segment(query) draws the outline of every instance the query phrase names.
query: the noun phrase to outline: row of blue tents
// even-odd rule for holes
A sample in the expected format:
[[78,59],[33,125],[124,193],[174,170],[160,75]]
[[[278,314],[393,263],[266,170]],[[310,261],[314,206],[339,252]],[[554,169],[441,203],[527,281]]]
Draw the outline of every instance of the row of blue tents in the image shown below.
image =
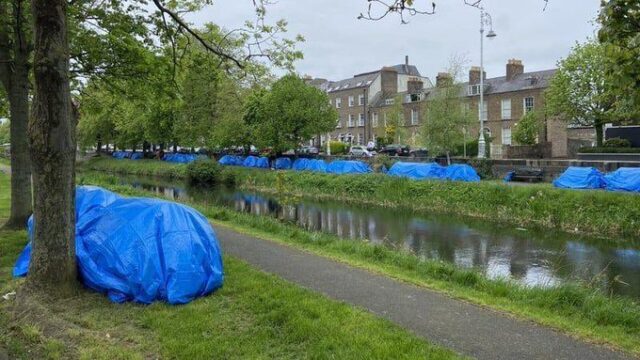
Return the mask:
[[[164,161],[178,163],[189,163],[193,162],[202,157],[206,158],[206,155],[189,154],[177,153],[169,153],[165,154],[162,160]],[[144,158],[144,154],[142,152],[122,151],[116,151],[111,154],[114,159],[122,159],[139,160]]]
[[144,156],[142,152],[122,151],[116,151],[112,153],[112,157],[116,159],[125,159],[138,160],[143,159]]
[[[465,164],[458,164],[447,166],[442,166],[436,163],[421,163],[397,162],[387,171],[385,171],[388,175],[413,179],[417,180],[434,179],[474,182],[481,180],[479,176],[473,167]],[[314,159],[300,158],[293,161],[290,158],[282,157],[275,160],[274,168],[279,170],[309,171],[311,172],[341,174],[360,174],[373,172],[369,165],[361,161],[336,160],[328,163],[320,159]],[[219,161],[220,165],[238,166],[262,168],[269,168],[269,163],[266,157],[258,158],[251,156],[244,158],[232,155],[227,155],[222,157]]]
[[617,191],[640,192],[640,168],[620,168],[615,171],[605,175],[597,169],[592,167],[569,167],[566,171],[557,178],[553,183],[554,187],[570,189],[605,189],[611,191]]

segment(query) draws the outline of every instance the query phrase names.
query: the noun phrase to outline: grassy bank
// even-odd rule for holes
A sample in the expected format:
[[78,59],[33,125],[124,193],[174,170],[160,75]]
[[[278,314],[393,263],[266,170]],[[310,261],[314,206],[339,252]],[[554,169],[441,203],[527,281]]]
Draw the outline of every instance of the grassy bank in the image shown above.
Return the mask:
[[[419,212],[435,212],[459,215],[511,224],[521,227],[539,227],[592,235],[636,239],[640,238],[640,196],[629,194],[600,191],[583,191],[556,189],[547,185],[509,186],[495,182],[469,183],[437,181],[415,181],[396,178],[380,174],[358,175],[337,175],[287,171],[269,171],[225,166],[224,172],[235,174],[239,187],[267,192],[315,198],[328,198],[343,201],[389,207],[406,208]],[[121,161],[102,158],[93,160],[83,165],[84,169],[121,173],[184,177],[185,165],[169,164],[158,161]]]
[[[487,279],[477,272],[457,268],[451,264],[435,261],[423,261],[413,255],[362,242],[345,240],[326,234],[307,232],[295,226],[284,224],[272,218],[254,216],[214,206],[202,206],[190,204],[202,212],[219,226],[227,226],[239,231],[286,244],[421,286],[436,289],[452,296],[503,311],[550,326],[591,341],[610,344],[640,355],[640,304],[630,299],[603,295],[599,290],[577,284],[565,285],[550,289],[528,288],[508,281]],[[150,196],[155,194],[117,184],[117,178],[105,175],[95,176],[84,174],[85,182],[103,186],[127,195]]]
[[[416,358],[447,359],[458,358],[452,352],[432,345],[385,320],[380,319],[364,311],[332,300],[256,270],[239,260],[226,256],[224,260],[225,270],[225,285],[220,291],[183,306],[174,306],[158,303],[148,306],[132,304],[113,304],[102,295],[84,290],[74,298],[61,300],[30,298],[24,303],[0,300],[0,358],[23,359],[68,359],[72,358],[95,359],[146,359],[167,358],[171,359],[320,358]],[[22,281],[9,279],[12,266],[26,242],[26,232],[0,232],[0,293],[4,294],[18,289]],[[0,205],[4,205],[8,199],[8,178],[0,173]],[[0,221],[7,216],[6,207],[0,207]]]

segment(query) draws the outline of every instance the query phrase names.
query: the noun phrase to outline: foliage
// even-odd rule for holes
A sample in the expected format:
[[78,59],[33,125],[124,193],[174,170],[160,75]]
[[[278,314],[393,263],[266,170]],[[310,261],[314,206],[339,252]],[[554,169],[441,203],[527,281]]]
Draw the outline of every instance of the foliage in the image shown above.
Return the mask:
[[274,83],[269,92],[259,100],[258,122],[253,126],[253,136],[254,144],[261,147],[272,147],[276,153],[297,148],[299,144],[312,138],[318,134],[327,132],[335,128],[336,111],[329,103],[328,96],[322,91],[305,83],[302,79],[295,75],[286,75]]
[[598,34],[599,40],[606,45],[607,55],[610,60],[605,68],[611,80],[612,87],[620,93],[630,95],[637,112],[640,108],[640,2],[633,0],[609,0],[603,2],[598,20],[602,26]]
[[542,127],[542,124],[540,120],[540,114],[536,111],[529,111],[516,123],[513,135],[515,142],[521,145],[533,145],[537,143],[539,134]]
[[551,81],[546,93],[547,108],[552,115],[563,116],[573,124],[584,126],[595,126],[598,145],[602,145],[603,137],[603,127],[605,123],[617,123],[624,120],[627,114],[626,109],[619,105],[629,103],[622,100],[620,94],[613,90],[608,85],[613,79],[605,72],[601,70],[607,67],[606,46],[592,42],[576,45],[569,56],[559,62],[557,71]]
[[8,143],[10,143],[10,121],[4,121],[6,122],[0,124],[0,145]]
[[349,145],[345,143],[338,141],[330,141],[329,144],[331,155],[342,155],[346,153],[348,151]]
[[429,100],[423,123],[420,130],[423,143],[429,150],[432,155],[446,154],[448,163],[450,163],[450,154],[455,151],[457,147],[464,143],[465,137],[465,132],[470,126],[473,120],[472,114],[464,104],[464,100],[460,95],[462,91],[462,85],[454,81],[457,77],[456,70],[450,70],[449,76],[443,80],[448,82],[440,86],[435,89],[433,97]]
[[632,147],[608,147],[605,146],[601,147],[583,147],[578,150],[579,153],[629,153],[640,154],[640,148]]
[[384,130],[386,143],[391,144],[403,144],[403,141],[407,141],[405,125],[405,117],[402,97],[399,95],[394,98],[392,107],[385,113]]
[[209,160],[198,160],[187,165],[186,170],[186,175],[189,182],[197,184],[212,185],[219,183],[221,178],[221,172],[222,168],[217,162]]
[[629,148],[631,147],[631,143],[628,139],[616,138],[612,138],[606,140],[603,145],[607,148],[617,148],[615,147],[622,148]]

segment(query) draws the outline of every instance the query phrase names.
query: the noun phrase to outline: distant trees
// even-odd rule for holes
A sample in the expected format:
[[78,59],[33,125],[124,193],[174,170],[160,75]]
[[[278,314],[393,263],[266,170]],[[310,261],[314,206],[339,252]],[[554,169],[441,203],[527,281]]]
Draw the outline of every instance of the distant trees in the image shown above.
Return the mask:
[[533,145],[537,143],[539,134],[542,127],[542,123],[540,120],[540,113],[534,110],[529,111],[516,123],[513,134],[513,138],[515,142],[521,145]]
[[606,46],[592,41],[582,44],[577,44],[568,57],[559,62],[557,71],[551,81],[546,93],[547,108],[550,114],[564,116],[570,123],[595,127],[598,147],[603,145],[603,125],[609,122],[616,123],[624,120],[632,110],[631,104],[628,93],[623,93],[610,85],[613,80],[610,74],[605,71],[609,63]]
[[255,144],[264,147],[272,147],[275,152],[281,152],[297,147],[301,142],[309,140],[318,134],[327,132],[334,128],[338,112],[330,105],[328,95],[320,90],[305,83],[302,79],[295,75],[286,75],[274,83],[269,91],[256,99],[257,110],[251,127]]
[[460,147],[464,145],[465,140],[465,133],[473,121],[473,116],[469,109],[464,102],[464,98],[460,95],[463,93],[462,83],[458,81],[461,71],[461,64],[452,62],[447,76],[443,77],[439,86],[435,89],[431,99],[429,100],[420,131],[422,141],[429,150],[431,154],[436,155],[443,154],[447,156],[447,162],[450,163],[450,154]]

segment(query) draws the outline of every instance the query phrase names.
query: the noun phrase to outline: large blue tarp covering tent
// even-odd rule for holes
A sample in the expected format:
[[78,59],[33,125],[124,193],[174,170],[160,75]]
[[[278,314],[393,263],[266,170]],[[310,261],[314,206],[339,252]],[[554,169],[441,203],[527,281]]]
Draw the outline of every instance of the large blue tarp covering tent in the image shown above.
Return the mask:
[[605,176],[604,179],[606,189],[612,191],[619,191],[640,192],[640,168],[635,168],[623,167]]
[[575,189],[598,189],[604,187],[604,181],[603,174],[595,168],[591,167],[568,167],[558,178],[553,181],[553,185],[558,188]]
[[242,166],[247,167],[256,167],[256,166],[258,159],[256,156],[247,156],[244,160],[242,164]]
[[326,173],[339,174],[355,174],[368,173],[372,172],[371,167],[367,164],[361,161],[355,161],[335,160],[328,165],[326,169]]
[[131,152],[129,151],[115,151],[112,153],[112,157],[116,159],[121,159],[130,158],[131,154]]
[[314,172],[319,172],[323,173],[327,171],[327,165],[325,161],[323,160],[316,159],[312,159],[307,163],[306,170]]
[[275,169],[280,170],[284,170],[291,169],[292,165],[292,162],[290,158],[284,157],[280,157],[282,158],[277,158],[275,162]]
[[190,163],[195,161],[198,159],[198,155],[192,154],[170,153],[165,155],[163,159],[163,160],[168,162],[181,163]]
[[302,171],[306,170],[309,162],[309,159],[303,158],[298,158],[293,162],[292,169],[298,171]]
[[244,161],[242,157],[234,155],[224,155],[218,160],[219,164],[223,165],[238,166],[242,166]]
[[135,152],[131,154],[130,159],[133,160],[139,160],[144,158],[144,154],[141,152]]
[[242,163],[242,166],[246,167],[263,168],[269,168],[269,159],[266,157],[261,157],[259,158],[255,156],[247,156]]
[[465,164],[454,164],[446,167],[445,170],[445,178],[449,180],[455,181],[474,182],[479,182],[480,178],[475,169],[469,165]]
[[[103,189],[95,187],[78,187],[76,191],[76,253],[80,278],[87,287],[106,295],[114,302],[132,301],[147,304],[158,300],[176,304],[182,304],[209,293],[223,285],[223,268],[221,254],[214,231],[204,216],[193,209],[183,205],[157,199],[137,198],[124,198]],[[31,247],[29,243],[19,258],[14,268],[14,276],[27,276]],[[29,220],[29,234],[33,229],[33,221]]]
[[431,179],[442,179],[446,177],[446,168],[436,163],[422,163],[400,162],[396,162],[389,170],[386,174],[393,176],[404,177],[416,180]]

